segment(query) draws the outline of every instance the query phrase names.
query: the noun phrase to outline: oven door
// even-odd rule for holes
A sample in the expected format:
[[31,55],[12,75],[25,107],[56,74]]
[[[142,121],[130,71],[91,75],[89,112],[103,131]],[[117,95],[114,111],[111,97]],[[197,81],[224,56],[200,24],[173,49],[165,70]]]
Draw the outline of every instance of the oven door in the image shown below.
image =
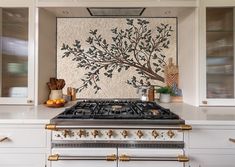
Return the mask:
[[52,156],[51,154],[48,158],[51,164],[51,167],[116,167],[117,165],[117,149],[115,148],[53,148],[52,151]]
[[118,163],[118,167],[184,167],[186,161],[187,163],[188,159],[188,158],[184,156],[183,150],[173,149],[156,149],[158,148],[152,149],[129,149],[119,148],[118,151],[119,162]]

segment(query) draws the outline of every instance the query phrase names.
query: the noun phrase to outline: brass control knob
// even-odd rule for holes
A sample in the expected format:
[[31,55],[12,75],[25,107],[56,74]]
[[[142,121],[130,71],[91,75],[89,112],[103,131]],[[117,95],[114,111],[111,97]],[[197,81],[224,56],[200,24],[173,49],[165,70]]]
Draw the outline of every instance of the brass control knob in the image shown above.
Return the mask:
[[143,137],[144,133],[143,135],[143,132],[140,130],[137,131],[137,137],[138,135],[139,139]]
[[155,130],[152,131],[152,136],[156,139],[159,135],[159,133]]
[[173,138],[175,135],[175,133],[171,130],[170,129],[167,133],[167,135],[171,138]]
[[99,135],[99,131],[97,130],[93,130],[93,132],[91,132],[91,135],[95,138],[97,138],[95,137]]
[[81,128],[78,132],[78,135],[81,139],[82,136],[86,137],[86,131],[82,129]]
[[113,130],[109,129],[111,130],[107,130],[109,131],[106,133],[109,138],[111,138],[113,135]]
[[75,136],[74,135],[74,131],[73,133],[71,130],[66,130],[68,129],[64,130],[63,129],[62,134],[64,138],[69,137]]
[[123,130],[121,133],[124,138],[126,138],[128,135],[128,131],[127,130]]

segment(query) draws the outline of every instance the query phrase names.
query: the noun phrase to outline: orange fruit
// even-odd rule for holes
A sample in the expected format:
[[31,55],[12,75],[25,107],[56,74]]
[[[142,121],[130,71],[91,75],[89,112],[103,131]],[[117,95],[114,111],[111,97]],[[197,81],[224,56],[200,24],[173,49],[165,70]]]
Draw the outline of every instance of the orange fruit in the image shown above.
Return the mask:
[[46,104],[51,105],[53,104],[53,100],[47,100]]
[[61,102],[58,98],[55,102],[55,104],[61,104]]
[[61,103],[65,103],[65,100],[64,99],[60,99],[60,100]]

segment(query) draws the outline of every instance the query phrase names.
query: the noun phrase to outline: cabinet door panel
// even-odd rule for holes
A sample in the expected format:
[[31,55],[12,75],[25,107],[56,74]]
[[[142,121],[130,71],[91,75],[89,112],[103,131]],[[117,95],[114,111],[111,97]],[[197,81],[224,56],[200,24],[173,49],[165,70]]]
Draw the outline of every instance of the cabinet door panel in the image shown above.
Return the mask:
[[35,13],[33,6],[35,1],[26,0],[20,1],[16,1],[10,0],[8,4],[4,1],[0,1],[0,104],[25,104],[32,103],[34,99],[34,30],[34,19]]
[[224,149],[235,148],[235,143],[229,140],[235,139],[235,130],[217,130],[219,129],[213,130],[204,129],[202,130],[194,129],[193,131],[189,133],[189,147],[195,149],[207,149],[205,148],[214,149],[219,148]]
[[0,166],[3,167],[45,167],[45,155],[43,154],[0,154]]
[[199,153],[197,154],[190,154],[190,167],[234,167],[235,161],[235,153],[234,155],[226,154],[203,154]]
[[234,36],[233,17],[233,13],[234,9],[231,7],[226,8],[206,8],[206,39],[207,49],[206,53],[207,59],[207,71],[206,69],[207,77],[206,75],[207,81],[207,98],[234,98]]

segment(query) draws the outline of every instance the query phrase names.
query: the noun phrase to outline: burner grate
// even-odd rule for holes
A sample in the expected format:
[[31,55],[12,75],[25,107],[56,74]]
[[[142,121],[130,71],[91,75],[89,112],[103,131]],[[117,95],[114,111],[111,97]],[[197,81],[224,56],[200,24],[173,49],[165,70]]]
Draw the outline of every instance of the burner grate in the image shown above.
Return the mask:
[[145,102],[141,101],[123,100],[119,101],[111,100],[92,100],[84,101],[86,100],[82,101],[79,101],[73,106],[67,109],[62,113],[57,116],[56,119],[145,119],[149,120],[164,119],[166,120],[179,119],[179,116],[173,113],[168,109],[166,109],[162,107],[155,102]]

